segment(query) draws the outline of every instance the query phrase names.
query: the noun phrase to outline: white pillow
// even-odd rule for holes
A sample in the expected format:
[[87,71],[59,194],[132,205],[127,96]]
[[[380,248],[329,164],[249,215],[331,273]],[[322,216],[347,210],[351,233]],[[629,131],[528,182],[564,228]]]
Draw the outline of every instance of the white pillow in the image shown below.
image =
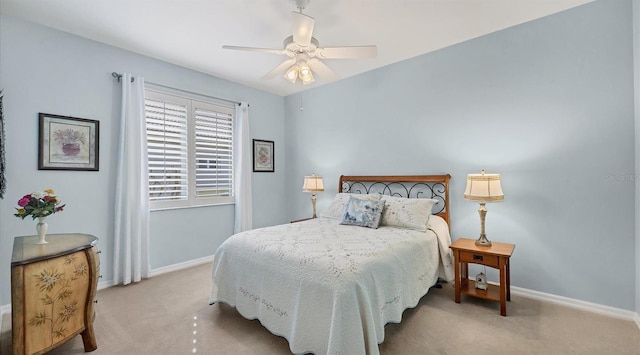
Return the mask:
[[421,231],[426,231],[429,217],[432,213],[432,208],[438,201],[434,199],[416,198],[406,198],[384,195],[380,198],[386,203],[383,211],[381,223],[382,226],[391,226],[404,228]]
[[329,218],[338,219],[342,220],[347,204],[351,196],[359,199],[373,201],[377,201],[381,199],[381,196],[378,194],[365,194],[343,193],[337,193],[334,198],[331,204],[321,213],[321,217]]

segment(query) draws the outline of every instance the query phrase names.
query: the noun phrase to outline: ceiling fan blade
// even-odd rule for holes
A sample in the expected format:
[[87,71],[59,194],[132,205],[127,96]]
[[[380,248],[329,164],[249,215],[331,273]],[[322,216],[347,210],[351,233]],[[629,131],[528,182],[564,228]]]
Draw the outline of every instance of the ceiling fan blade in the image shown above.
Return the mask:
[[295,59],[290,59],[285,61],[266,74],[260,79],[264,80],[268,80],[273,78],[279,75],[284,75],[285,71],[290,67],[296,63]]
[[338,59],[345,58],[375,58],[377,55],[377,46],[373,45],[366,46],[356,46],[334,47],[316,48],[316,56],[322,58],[334,58]]
[[334,71],[327,66],[321,61],[316,58],[313,58],[308,61],[308,64],[312,71],[316,72],[319,76],[323,78],[324,81],[329,82],[333,82],[339,80],[340,78]]
[[308,47],[310,43],[312,38],[315,20],[311,17],[298,12],[292,12],[293,32],[293,40],[298,46],[303,47]]
[[239,50],[250,51],[266,53],[282,55],[280,54],[286,54],[286,51],[282,49],[257,48],[253,47],[245,47],[237,46],[223,45],[222,48],[224,49]]

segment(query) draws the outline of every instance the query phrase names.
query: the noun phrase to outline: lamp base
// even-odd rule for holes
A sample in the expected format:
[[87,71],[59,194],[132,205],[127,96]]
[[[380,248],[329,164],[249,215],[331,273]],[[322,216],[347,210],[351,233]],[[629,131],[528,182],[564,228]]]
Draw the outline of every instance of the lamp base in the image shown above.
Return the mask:
[[312,199],[313,213],[312,218],[317,218],[316,213],[316,201],[317,199],[315,194],[312,194],[312,196],[311,201]]
[[490,241],[487,239],[485,234],[481,234],[479,238],[475,241],[475,245],[480,246],[484,246],[488,247],[492,245],[491,241]]

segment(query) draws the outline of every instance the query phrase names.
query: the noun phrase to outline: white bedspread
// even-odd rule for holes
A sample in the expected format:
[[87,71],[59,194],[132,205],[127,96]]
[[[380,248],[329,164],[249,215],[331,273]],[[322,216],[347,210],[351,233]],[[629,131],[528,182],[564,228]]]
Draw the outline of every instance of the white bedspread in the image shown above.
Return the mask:
[[427,232],[387,227],[376,229],[340,225],[338,220],[319,218],[303,222],[252,230],[234,235],[224,242],[216,251],[213,269],[213,282],[210,303],[224,302],[233,306],[247,319],[258,319],[270,331],[287,339],[293,353],[338,354],[379,354],[378,345],[384,341],[384,324],[391,322],[400,322],[405,309],[416,306],[420,299],[437,280],[439,275],[447,281],[453,280],[453,261],[449,246],[451,242],[447,222],[436,216],[431,216]]

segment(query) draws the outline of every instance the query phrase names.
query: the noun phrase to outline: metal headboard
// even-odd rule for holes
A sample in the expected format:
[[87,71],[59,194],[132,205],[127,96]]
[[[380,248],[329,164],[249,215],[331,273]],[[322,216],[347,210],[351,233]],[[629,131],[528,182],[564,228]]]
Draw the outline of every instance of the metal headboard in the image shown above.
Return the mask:
[[338,192],[355,193],[365,194],[376,193],[387,195],[410,198],[431,198],[439,201],[434,207],[433,214],[440,216],[450,225],[449,206],[449,183],[451,176],[447,174],[445,175],[422,175],[400,176],[340,176]]

